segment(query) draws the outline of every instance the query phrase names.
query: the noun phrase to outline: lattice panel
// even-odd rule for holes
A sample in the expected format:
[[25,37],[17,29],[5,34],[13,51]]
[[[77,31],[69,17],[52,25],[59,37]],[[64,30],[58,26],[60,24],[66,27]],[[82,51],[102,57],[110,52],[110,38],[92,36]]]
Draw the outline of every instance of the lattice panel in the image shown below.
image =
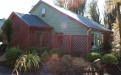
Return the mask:
[[53,38],[53,35],[47,34],[45,35],[44,36],[44,46],[51,48],[52,48],[52,46],[53,40],[52,42]]
[[88,39],[89,37],[88,36],[78,35],[72,35],[71,41],[72,39],[71,43],[72,42],[71,46],[72,48],[71,47],[73,55],[76,56],[85,56],[88,51],[88,44],[89,46],[88,42],[89,44]]
[[69,41],[71,40],[67,39],[71,36],[67,35],[54,35],[54,40],[55,42],[54,47],[57,48],[61,49],[62,50],[66,53],[68,53],[69,43],[70,45]]
[[62,50],[66,53],[71,54],[71,53],[75,56],[85,56],[89,50],[91,43],[89,39],[90,37],[86,35],[85,36],[83,35],[57,35],[45,34],[42,39],[42,35],[32,35],[31,45],[34,46],[36,46],[40,44],[42,47],[42,44],[45,44],[43,46],[45,46],[49,48],[58,48]]
[[35,35],[31,35],[31,46],[35,46],[36,45],[35,42]]

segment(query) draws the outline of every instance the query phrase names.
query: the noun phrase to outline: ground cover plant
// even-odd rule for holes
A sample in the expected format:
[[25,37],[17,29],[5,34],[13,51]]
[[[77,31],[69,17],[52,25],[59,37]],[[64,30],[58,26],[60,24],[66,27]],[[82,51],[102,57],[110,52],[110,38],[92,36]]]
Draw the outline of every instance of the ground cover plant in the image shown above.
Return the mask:
[[44,54],[45,49],[48,53],[49,49],[50,48],[44,47],[32,46],[34,47],[31,47],[27,48],[27,53],[37,53],[40,57],[43,52]]
[[51,49],[49,52],[50,56],[54,54],[58,54],[59,57],[61,57],[64,53],[61,49],[55,48]]

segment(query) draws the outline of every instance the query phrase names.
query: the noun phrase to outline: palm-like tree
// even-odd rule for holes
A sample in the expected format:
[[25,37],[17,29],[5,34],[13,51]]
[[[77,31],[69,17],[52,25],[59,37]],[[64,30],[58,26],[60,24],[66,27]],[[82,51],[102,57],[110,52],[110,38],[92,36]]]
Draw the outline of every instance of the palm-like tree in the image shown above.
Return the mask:
[[[113,9],[116,9],[117,13],[117,17],[119,28],[120,40],[120,47],[121,45],[121,19],[120,12],[121,0],[105,0],[107,1],[106,4],[107,9],[108,13],[111,13]],[[121,57],[121,48],[120,50],[120,59]]]
[[3,35],[3,36],[6,40],[8,43],[8,45],[9,47],[12,39],[13,30],[12,23],[13,22],[9,19],[7,19],[4,24],[2,29]]
[[121,40],[121,23],[120,19],[121,21],[120,12],[121,0],[106,0],[106,5],[107,13],[110,13],[114,10],[112,9],[116,9],[117,13],[117,17],[119,28],[120,38]]

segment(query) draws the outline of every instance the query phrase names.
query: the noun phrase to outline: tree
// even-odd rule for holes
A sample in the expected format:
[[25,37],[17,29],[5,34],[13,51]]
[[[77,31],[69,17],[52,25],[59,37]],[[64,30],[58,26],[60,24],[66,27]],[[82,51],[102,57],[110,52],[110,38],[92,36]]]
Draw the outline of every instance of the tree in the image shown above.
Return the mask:
[[119,48],[120,52],[120,59],[121,57],[121,48],[120,50],[121,46],[121,21],[120,10],[121,0],[106,0],[106,5],[107,13],[111,13],[113,9],[116,9],[117,15],[117,19],[119,27],[119,32],[120,42],[119,40],[120,44],[119,42],[120,46]]
[[117,16],[116,11],[116,9],[113,9],[111,13],[107,13],[105,10],[104,15],[104,24],[108,29],[112,30],[113,27],[113,23],[117,22],[116,21]]
[[71,8],[76,8],[80,6],[82,4],[86,2],[86,0],[58,0],[58,2],[62,4],[64,7],[64,8],[68,8],[66,7]]
[[74,8],[69,8],[70,11],[74,12],[83,16],[84,16],[85,8],[85,4],[87,3],[84,3],[79,6],[80,7]]
[[99,19],[100,15],[99,10],[97,6],[97,1],[96,0],[92,0],[89,5],[89,10],[90,18],[94,21],[95,21],[100,24],[100,17]]
[[83,17],[85,9],[85,4],[87,0],[54,0],[54,4],[58,6],[62,7],[67,10],[69,10],[78,14],[82,15]]
[[120,14],[120,10],[121,0],[106,0],[106,8],[108,15],[110,13],[115,9],[116,9],[117,15],[117,17],[119,28],[120,40],[121,38],[121,20],[120,22],[121,19]]
[[12,26],[13,25],[11,20],[9,19],[7,19],[4,24],[2,29],[3,35],[3,36],[6,40],[8,43],[8,45],[9,47],[12,39],[13,30],[14,30]]

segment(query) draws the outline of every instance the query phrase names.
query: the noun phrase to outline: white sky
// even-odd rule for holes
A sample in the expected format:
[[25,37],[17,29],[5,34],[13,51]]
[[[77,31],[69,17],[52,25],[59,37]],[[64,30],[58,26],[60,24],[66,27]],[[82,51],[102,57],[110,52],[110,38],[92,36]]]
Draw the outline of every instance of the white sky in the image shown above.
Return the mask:
[[[9,16],[12,12],[12,11],[17,12],[23,13],[27,13],[31,10],[32,6],[36,4],[39,0],[0,0],[0,19],[4,18],[8,18]],[[49,3],[53,1],[54,0],[44,0],[48,2],[49,2]],[[98,0],[101,1],[105,1],[103,0]],[[100,3],[100,2],[99,1],[99,3]]]
[[32,5],[36,4],[39,0],[0,0],[0,19],[4,18],[8,18],[9,16],[12,12],[12,11],[17,12],[24,13],[28,13],[32,7]]

